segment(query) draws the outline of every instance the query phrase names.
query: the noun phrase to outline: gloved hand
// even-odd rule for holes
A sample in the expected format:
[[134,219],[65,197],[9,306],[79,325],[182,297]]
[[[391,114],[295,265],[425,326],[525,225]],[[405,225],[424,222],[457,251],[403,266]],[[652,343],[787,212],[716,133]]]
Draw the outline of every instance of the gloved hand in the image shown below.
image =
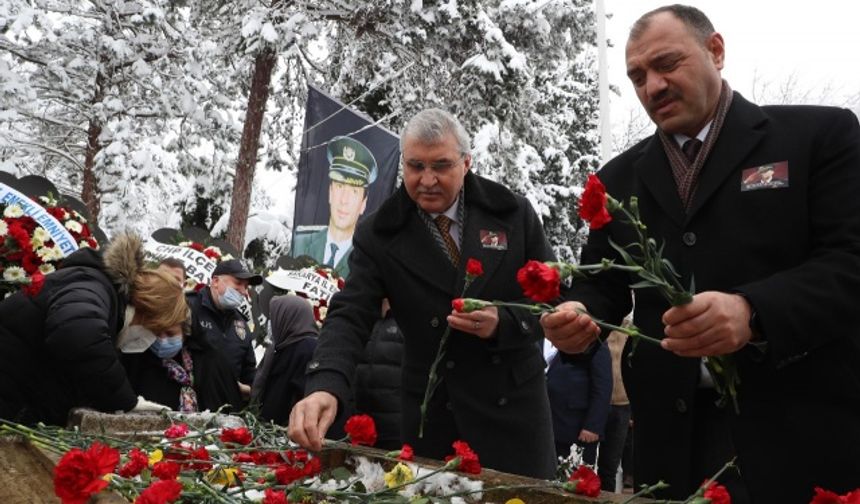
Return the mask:
[[149,401],[142,396],[138,396],[137,402],[134,408],[128,412],[134,413],[143,412],[149,412],[154,411],[156,412],[164,410],[170,410],[171,408],[167,406],[155,402]]

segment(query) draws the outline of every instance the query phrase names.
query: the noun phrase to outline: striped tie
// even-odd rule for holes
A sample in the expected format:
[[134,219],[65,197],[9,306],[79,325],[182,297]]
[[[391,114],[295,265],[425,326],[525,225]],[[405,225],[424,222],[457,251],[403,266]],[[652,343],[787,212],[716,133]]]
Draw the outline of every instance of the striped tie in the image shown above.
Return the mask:
[[450,228],[453,222],[451,219],[444,215],[439,215],[434,220],[437,227],[445,244],[449,257],[455,266],[459,264],[460,255],[458,247],[450,233]]

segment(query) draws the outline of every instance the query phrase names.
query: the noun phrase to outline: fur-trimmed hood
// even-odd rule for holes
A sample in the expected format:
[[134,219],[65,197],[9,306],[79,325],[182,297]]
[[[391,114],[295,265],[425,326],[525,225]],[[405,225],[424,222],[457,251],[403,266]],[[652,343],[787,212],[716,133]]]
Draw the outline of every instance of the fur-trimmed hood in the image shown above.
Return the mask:
[[143,242],[140,236],[128,231],[118,235],[108,244],[103,253],[103,259],[105,271],[113,283],[117,286],[119,294],[127,299],[131,292],[135,277],[144,265],[144,255]]
[[135,276],[144,267],[144,252],[142,239],[137,235],[129,232],[125,232],[118,235],[100,252],[89,249],[79,250],[64,260],[62,267],[85,266],[102,269],[116,288],[118,293],[123,299],[128,300],[133,286]]

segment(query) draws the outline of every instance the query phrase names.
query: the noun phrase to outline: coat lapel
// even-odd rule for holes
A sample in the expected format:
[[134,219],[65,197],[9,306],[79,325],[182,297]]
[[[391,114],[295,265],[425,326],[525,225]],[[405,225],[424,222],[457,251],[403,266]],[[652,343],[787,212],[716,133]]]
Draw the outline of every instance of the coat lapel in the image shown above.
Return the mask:
[[431,285],[445,292],[452,293],[456,284],[457,272],[446,254],[435,241],[426,225],[413,209],[409,221],[392,239],[388,253],[408,270],[415,274],[420,280],[421,284]]
[[765,131],[762,125],[766,121],[766,117],[760,108],[742,98],[739,94],[735,93],[728,113],[719,136],[700,174],[690,210],[687,216],[688,222],[700,210],[710,197],[736,169],[765,136]]
[[670,218],[679,226],[684,225],[685,213],[671,169],[669,162],[658,136],[655,134],[643,149],[641,157],[633,163],[635,172],[644,185],[653,196],[657,203]]

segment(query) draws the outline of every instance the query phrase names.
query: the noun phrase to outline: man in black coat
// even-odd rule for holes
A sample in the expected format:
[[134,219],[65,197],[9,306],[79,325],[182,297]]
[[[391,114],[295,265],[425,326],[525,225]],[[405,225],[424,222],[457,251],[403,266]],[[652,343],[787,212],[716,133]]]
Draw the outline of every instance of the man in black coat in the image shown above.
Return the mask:
[[[673,308],[653,289],[637,290],[634,323],[650,336],[665,336],[662,347],[639,343],[632,366],[622,366],[634,418],[635,476],[638,485],[663,480],[673,485],[666,494],[677,499],[688,495],[736,452],[742,480],[732,486],[734,503],[745,501],[744,482],[752,502],[807,503],[817,485],[841,493],[857,488],[860,471],[860,339],[856,327],[857,296],[860,289],[860,124],[850,111],[823,107],[757,106],[732,93],[720,76],[725,53],[723,40],[700,10],[672,5],[646,14],[633,26],[627,46],[627,71],[642,103],[658,127],[657,133],[612,160],[599,174],[610,195],[625,203],[634,195],[650,236],[665,244],[664,255],[677,268],[682,286],[694,283],[698,293],[689,304]],[[630,285],[638,280],[615,271],[573,286],[563,311],[543,318],[546,336],[565,352],[581,352],[598,334],[593,320],[570,309],[583,305],[593,316],[618,323],[631,307]],[[739,413],[712,405],[716,395],[702,371],[701,357],[732,354],[739,367]],[[581,261],[592,263],[604,257],[620,260],[608,240],[623,246],[635,240],[633,228],[615,221],[591,233]],[[764,166],[773,167],[775,183],[760,183],[755,175]],[[692,138],[703,141],[698,153],[679,148]]]
[[196,293],[189,294],[187,298],[192,317],[191,329],[193,338],[200,341],[206,340],[208,344],[220,350],[229,363],[245,400],[249,399],[256,369],[256,359],[253,348],[253,337],[243,316],[238,308],[248,296],[248,286],[262,284],[262,277],[248,271],[239,259],[230,259],[219,263],[213,272],[211,283]]
[[[529,202],[500,185],[471,173],[470,140],[461,124],[447,112],[430,108],[411,118],[401,137],[404,185],[357,229],[350,261],[351,276],[344,289],[333,297],[313,361],[309,365],[307,397],[292,410],[289,432],[293,441],[317,451],[339,408],[348,402],[354,371],[379,312],[382,299],[386,296],[405,340],[402,379],[402,435],[418,455],[440,459],[454,452],[450,444],[461,438],[473,448],[483,464],[494,469],[543,478],[554,476],[555,462],[543,359],[536,342],[543,336],[537,319],[523,310],[490,308],[467,314],[451,313],[451,302],[463,289],[467,258],[481,260],[484,272],[468,289],[465,296],[509,301],[523,298],[515,273],[529,260],[552,260],[553,256],[538,219]],[[428,374],[447,324],[453,329],[439,371],[441,382],[429,405],[423,439],[418,437],[419,410],[428,380]]]

